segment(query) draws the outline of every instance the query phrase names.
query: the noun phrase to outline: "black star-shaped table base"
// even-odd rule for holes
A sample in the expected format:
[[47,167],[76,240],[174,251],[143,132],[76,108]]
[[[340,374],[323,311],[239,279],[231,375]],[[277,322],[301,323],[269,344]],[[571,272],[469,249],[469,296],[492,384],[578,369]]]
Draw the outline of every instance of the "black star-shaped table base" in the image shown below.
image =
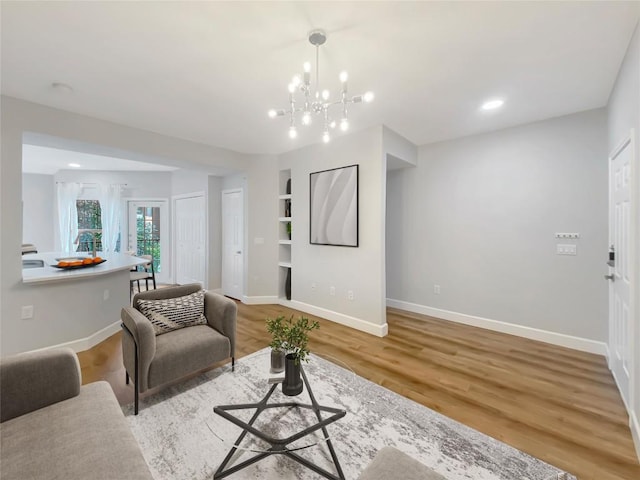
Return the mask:
[[[263,459],[272,455],[284,455],[296,461],[326,478],[333,480],[346,480],[327,431],[326,426],[345,416],[347,411],[319,405],[314,396],[305,373],[301,365],[300,369],[304,384],[311,400],[311,404],[302,404],[297,402],[277,403],[268,403],[269,399],[279,384],[274,384],[264,398],[259,403],[220,406],[214,407],[214,412],[238,426],[243,430],[231,449],[214,475],[213,479],[221,479]],[[268,409],[288,407],[294,407],[314,410],[318,422],[291,436],[281,439],[271,437],[253,426],[254,423],[262,412]],[[324,435],[324,439],[329,449],[337,474],[333,474],[295,453],[296,448],[288,449],[287,445],[321,429]],[[248,432],[268,443],[271,447],[244,461],[225,470],[229,462]],[[232,415],[229,410],[257,409],[250,420],[246,422]],[[321,412],[333,414],[323,420]]]

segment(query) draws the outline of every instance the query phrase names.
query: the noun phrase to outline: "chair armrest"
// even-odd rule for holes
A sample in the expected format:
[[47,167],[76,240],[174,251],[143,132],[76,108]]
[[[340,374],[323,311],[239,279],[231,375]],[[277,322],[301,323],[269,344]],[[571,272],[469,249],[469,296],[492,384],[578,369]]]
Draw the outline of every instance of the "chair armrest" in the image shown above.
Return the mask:
[[156,349],[156,336],[152,323],[139,311],[132,307],[124,307],[121,312],[121,319],[125,327],[131,334],[138,347],[140,372],[147,372],[150,364],[155,355]]
[[236,327],[236,323],[237,307],[234,301],[217,293],[207,291],[205,294],[204,311],[205,316],[209,325],[230,339],[231,350],[231,357],[235,357]]
[[81,373],[78,359],[75,353],[69,348],[26,353],[3,358],[0,362],[0,423],[47,406],[79,395],[81,382]]

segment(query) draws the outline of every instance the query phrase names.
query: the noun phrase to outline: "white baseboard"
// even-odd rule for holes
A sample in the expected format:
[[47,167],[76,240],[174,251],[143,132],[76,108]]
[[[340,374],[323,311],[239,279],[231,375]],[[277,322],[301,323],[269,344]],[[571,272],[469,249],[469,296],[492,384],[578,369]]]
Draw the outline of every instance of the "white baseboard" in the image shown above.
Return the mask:
[[387,299],[387,306],[472,326],[478,327],[531,339],[586,352],[602,355],[607,355],[607,343],[534,328],[450,311],[392,299]]
[[242,303],[249,305],[272,304],[278,304],[279,300],[277,296],[248,296],[244,295],[242,299]]
[[342,324],[361,331],[380,337],[386,336],[388,332],[388,324],[377,325],[358,318],[346,315],[319,307],[301,302],[293,300],[287,301],[286,305],[301,311]]
[[60,348],[71,348],[76,353],[88,350],[121,330],[121,321],[117,321],[110,325],[87,337],[39,349],[33,351],[42,351]]
[[630,411],[629,420],[629,424],[637,456],[640,462],[640,423],[634,411]]

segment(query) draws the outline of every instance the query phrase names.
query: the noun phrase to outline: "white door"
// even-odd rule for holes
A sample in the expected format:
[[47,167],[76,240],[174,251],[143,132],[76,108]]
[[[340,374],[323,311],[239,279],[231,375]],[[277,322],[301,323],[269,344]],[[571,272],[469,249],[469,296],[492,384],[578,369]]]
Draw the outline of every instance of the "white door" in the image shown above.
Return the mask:
[[244,288],[244,227],[243,192],[240,188],[239,190],[222,191],[222,286],[223,294],[236,299],[242,299]]
[[157,283],[168,283],[170,279],[168,256],[168,239],[167,202],[152,200],[128,200],[127,205],[127,250],[132,252],[136,255],[152,255]]
[[610,193],[609,218],[609,239],[615,257],[609,273],[609,334],[610,368],[617,382],[621,394],[627,405],[630,405],[630,372],[632,359],[633,317],[633,230],[634,223],[632,219],[633,145],[629,139],[611,155],[609,169],[609,189]]
[[206,212],[204,195],[200,194],[194,196],[175,198],[174,204],[175,280],[177,284],[200,283],[204,288],[206,280]]

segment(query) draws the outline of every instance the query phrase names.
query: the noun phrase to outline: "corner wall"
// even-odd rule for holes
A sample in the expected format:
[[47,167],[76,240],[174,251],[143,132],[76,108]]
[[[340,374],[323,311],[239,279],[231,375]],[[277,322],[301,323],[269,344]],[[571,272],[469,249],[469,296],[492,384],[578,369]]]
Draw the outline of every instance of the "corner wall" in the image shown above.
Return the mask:
[[[417,167],[388,172],[387,281],[389,305],[452,320],[500,330],[604,354],[607,335],[607,284],[603,280],[607,247],[607,182],[606,115],[603,108],[490,133],[420,147]],[[556,255],[556,245],[563,243],[577,244],[577,256]],[[555,232],[580,232],[581,238],[575,241],[555,239]]]
[[[384,267],[384,209],[386,185],[382,147],[382,128],[378,127],[332,139],[331,144],[312,145],[280,156],[279,169],[291,169],[292,187],[292,307],[330,319],[379,336],[385,335],[387,331],[385,304]],[[309,241],[309,177],[310,173],[359,163],[359,248],[318,245],[311,245]],[[277,227],[277,209],[270,221]],[[349,290],[354,292],[354,300],[347,299]],[[277,191],[274,191],[273,202],[277,206]],[[331,287],[335,287],[335,295],[330,294]]]

